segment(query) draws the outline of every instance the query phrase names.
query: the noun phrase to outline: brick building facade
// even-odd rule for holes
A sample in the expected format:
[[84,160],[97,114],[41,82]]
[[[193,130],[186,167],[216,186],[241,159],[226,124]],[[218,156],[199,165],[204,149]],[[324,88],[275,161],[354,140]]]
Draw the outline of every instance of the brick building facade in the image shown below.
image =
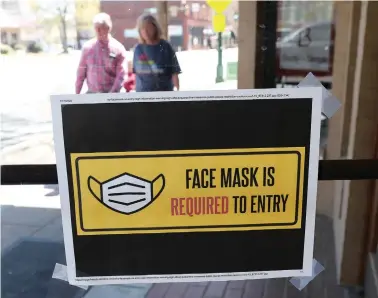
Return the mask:
[[[204,32],[208,32],[212,27],[212,9],[206,5],[204,1],[169,1],[169,29],[168,27],[170,43],[178,50],[184,50],[193,48],[206,46],[206,37]],[[137,18],[142,14],[148,12],[152,14],[157,14],[155,1],[101,1],[101,11],[108,13],[112,17],[113,23],[113,36],[123,44],[128,49],[132,48],[137,43],[138,37],[136,26]]]

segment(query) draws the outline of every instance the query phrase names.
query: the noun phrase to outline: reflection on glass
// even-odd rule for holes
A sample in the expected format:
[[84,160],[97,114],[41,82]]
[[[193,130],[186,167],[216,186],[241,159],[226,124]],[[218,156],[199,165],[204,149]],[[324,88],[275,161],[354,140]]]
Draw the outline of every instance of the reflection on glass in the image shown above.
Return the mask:
[[[333,58],[333,43],[335,35],[333,20],[333,11],[334,7],[332,1],[278,1],[278,8],[277,33],[276,55],[278,68],[276,72],[278,79],[283,87],[286,84],[296,84],[310,72],[317,76],[326,87],[330,86],[332,73],[331,73]],[[327,141],[328,122],[325,118],[322,122],[321,137],[321,142],[324,148]]]
[[[118,15],[112,33],[128,49],[127,56],[130,66],[133,56],[132,49],[137,42],[138,33],[135,28],[136,18],[145,11],[156,15],[156,10],[148,3],[132,1],[113,3],[106,1],[92,0],[94,1],[57,1],[49,3],[42,1],[3,1],[1,14],[5,16],[17,14],[22,21],[22,26],[16,30],[4,29],[1,33],[3,60],[0,78],[2,86],[1,133],[1,148],[5,164],[35,163],[55,163],[54,155],[49,98],[51,94],[73,93],[76,70],[80,56],[80,49],[84,43],[95,36],[92,21],[94,15],[101,10],[113,15],[118,11],[124,11],[124,14]],[[169,4],[170,23],[168,29],[169,40],[176,52],[183,72],[181,76],[181,90],[228,89],[237,88],[238,37],[239,9],[237,1],[232,2],[225,12],[227,26],[222,34],[223,76],[226,82],[215,85],[218,59],[217,55],[218,43],[217,35],[213,30],[212,23],[213,11],[203,4],[193,3],[173,2]],[[333,3],[328,1],[278,1],[277,41],[277,57],[279,66],[276,73],[278,78],[284,77],[283,83],[300,81],[294,77],[302,77],[310,70],[318,76],[330,77],[329,69],[331,64],[334,34],[333,25]],[[187,9],[194,10],[202,13],[186,14]],[[202,51],[191,51],[197,49]]]
[[[75,92],[75,78],[83,44],[94,37],[93,16],[102,10],[114,18],[112,35],[124,45],[127,51],[127,59],[130,66],[133,58],[132,49],[138,41],[138,33],[136,29],[136,18],[145,12],[157,15],[157,10],[152,3],[145,1],[111,1],[89,0],[67,1],[63,0],[49,1],[34,0],[32,1],[0,1],[2,8],[0,12],[1,34],[1,47],[2,59],[0,75],[1,89],[1,143],[2,163],[7,164],[38,164],[55,163],[49,96],[53,94],[71,94]],[[231,89],[236,87],[238,52],[237,45],[238,3],[233,3],[225,13],[227,17],[227,27],[222,37],[224,76],[228,78],[227,82],[216,85],[215,81],[217,65],[217,36],[213,29],[212,23],[213,11],[204,3],[187,3],[183,1],[170,1],[168,7],[169,20],[168,38],[177,55],[182,71],[180,78],[182,90]],[[14,22],[11,28],[4,28],[2,21]],[[188,14],[193,8],[196,13]],[[13,25],[19,27],[14,30]]]
[[[155,15],[156,11],[148,1],[74,1],[65,7],[65,0],[49,1],[34,0],[30,1],[0,1],[2,8],[0,12],[1,41],[0,94],[1,147],[2,161],[6,164],[32,164],[55,163],[49,98],[51,94],[74,93],[74,83],[82,45],[94,36],[92,17],[101,10],[118,16],[114,25],[113,35],[125,46],[130,64],[133,57],[132,48],[136,43],[138,35],[135,29],[136,18],[146,10]],[[2,214],[2,248],[7,264],[3,285],[7,286],[5,296],[27,288],[42,289],[44,296],[31,294],[30,298],[55,297],[84,297],[89,294],[80,289],[56,288],[45,268],[54,268],[55,263],[64,261],[63,239],[58,191],[54,186],[39,186],[34,188],[24,187],[2,190],[1,196]],[[169,39],[175,50],[183,72],[180,76],[182,90],[233,89],[237,87],[238,67],[238,40],[239,12],[236,0],[226,11],[227,27],[222,36],[224,83],[215,84],[217,65],[217,38],[211,23],[213,12],[209,9],[193,5],[187,1],[172,1],[168,31]],[[330,1],[278,1],[277,54],[278,64],[275,74],[284,87],[295,86],[305,74],[311,71],[325,83],[330,83],[334,36],[333,15],[334,4]],[[344,290],[336,286],[334,250],[341,247],[335,247],[333,231],[334,225],[327,215],[318,215],[316,222],[315,252],[317,259],[325,268],[325,273],[301,293],[289,285],[282,286],[280,293],[287,297],[293,297],[314,289],[322,292],[314,297],[343,297]],[[14,283],[16,273],[10,263],[21,260],[25,279]],[[324,209],[331,216],[333,201],[328,202],[320,194],[318,214]],[[326,143],[328,120],[322,122],[321,143]],[[138,291],[152,292],[157,289],[156,285],[141,285]],[[259,283],[247,283],[252,288],[259,287],[274,290],[262,281]],[[8,27],[3,26],[5,19],[12,21],[23,20]],[[92,294],[96,291],[103,293],[99,288],[91,288]],[[332,280],[325,280],[325,276],[332,276]],[[135,286],[129,291],[137,291]],[[333,288],[326,287],[330,282]]]
[[333,2],[297,1],[282,1],[280,7],[278,25],[278,32],[291,32],[284,35],[286,36],[279,35],[279,40],[277,47],[279,63],[282,76],[292,76],[304,74],[310,71],[319,75],[326,76],[330,76],[331,54],[331,49],[333,45],[333,6]]

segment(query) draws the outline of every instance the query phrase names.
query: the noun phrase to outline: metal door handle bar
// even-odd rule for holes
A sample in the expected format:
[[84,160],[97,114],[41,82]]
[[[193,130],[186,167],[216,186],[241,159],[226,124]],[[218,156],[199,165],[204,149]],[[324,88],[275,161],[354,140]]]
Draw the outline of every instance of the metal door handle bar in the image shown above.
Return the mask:
[[[319,167],[318,180],[374,180],[378,179],[378,159],[344,160],[319,160]],[[58,184],[57,172],[55,164],[35,164],[31,165],[1,165],[1,185],[37,185]]]

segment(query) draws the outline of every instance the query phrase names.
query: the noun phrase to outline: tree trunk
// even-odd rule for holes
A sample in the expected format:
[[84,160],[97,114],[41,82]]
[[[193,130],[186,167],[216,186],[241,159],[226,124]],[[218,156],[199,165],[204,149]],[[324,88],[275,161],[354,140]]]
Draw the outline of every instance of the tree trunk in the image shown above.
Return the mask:
[[82,46],[81,48],[81,37],[80,33],[81,34],[78,28],[76,30],[76,37],[77,49],[80,50],[81,50]]
[[67,24],[65,18],[65,16],[61,16],[61,41],[63,49],[63,53],[68,53],[68,47],[67,28]]

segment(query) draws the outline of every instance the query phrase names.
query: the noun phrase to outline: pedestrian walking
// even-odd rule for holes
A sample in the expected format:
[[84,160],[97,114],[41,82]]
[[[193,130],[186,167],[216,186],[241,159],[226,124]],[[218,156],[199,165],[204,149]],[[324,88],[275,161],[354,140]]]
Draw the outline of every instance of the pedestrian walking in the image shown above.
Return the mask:
[[207,39],[207,44],[209,49],[212,49],[212,44],[211,37],[209,36],[205,39]]
[[181,71],[175,52],[170,43],[162,38],[162,30],[158,22],[154,16],[147,14],[139,17],[137,25],[139,36],[139,42],[134,50],[133,65],[133,72],[135,73],[136,81],[136,92],[170,91],[179,90],[180,86],[179,81],[179,75]]
[[127,77],[127,67],[126,51],[123,45],[111,36],[112,22],[110,16],[105,13],[99,13],[94,18],[93,22],[96,34],[96,38],[89,41],[83,45],[81,57],[77,72],[76,87],[76,94],[80,94],[85,79],[88,87],[88,93],[119,93]]
[[232,29],[230,32],[231,44],[234,45],[236,44],[236,36],[234,31]]

